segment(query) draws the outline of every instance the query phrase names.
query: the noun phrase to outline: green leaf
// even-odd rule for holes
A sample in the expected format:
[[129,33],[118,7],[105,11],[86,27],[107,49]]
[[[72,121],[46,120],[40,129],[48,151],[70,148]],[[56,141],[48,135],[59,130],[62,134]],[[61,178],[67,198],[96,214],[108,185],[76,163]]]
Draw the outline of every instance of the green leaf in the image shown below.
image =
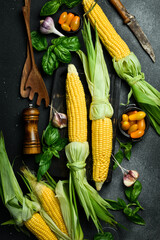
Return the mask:
[[52,122],[50,122],[47,127],[46,130],[45,130],[43,135],[45,143],[49,146],[50,146],[56,143],[59,138],[60,138],[60,134],[57,128],[54,128],[51,123]]
[[59,45],[54,48],[54,52],[56,55],[57,59],[61,62],[66,63],[70,63],[71,59],[71,53],[68,51],[70,50],[68,50],[61,45]]
[[113,235],[109,232],[104,232],[102,233],[98,233],[94,236],[94,240],[114,240]]
[[68,8],[72,8],[79,4],[81,1],[82,0],[63,0],[63,2]]
[[55,54],[52,52],[52,48],[49,48],[53,46],[50,46],[43,56],[42,61],[42,67],[45,73],[49,75],[52,75],[55,69],[57,69],[59,65],[59,63],[57,59]]
[[80,48],[80,42],[78,37],[76,36],[72,36],[74,37],[70,37],[62,39],[61,44],[62,46],[70,51],[78,51]]
[[52,152],[55,157],[60,158],[60,156],[57,150],[53,150]]
[[31,34],[32,46],[38,51],[42,51],[47,49],[48,45],[46,37],[45,37],[40,33],[36,31],[32,31]]
[[121,150],[123,147],[124,151],[124,154],[128,161],[129,160],[130,160],[131,155],[132,143],[131,142],[123,143],[118,139],[117,139],[120,145]]
[[61,37],[55,38],[51,40],[51,42],[54,46],[54,47],[60,44],[61,44],[62,40],[67,39],[69,38],[67,37],[63,36]]
[[[120,148],[119,150],[114,156],[118,162],[120,165],[124,157],[124,154],[122,150]],[[118,166],[119,165],[115,162],[113,166],[113,170],[115,170]]]
[[67,145],[68,141],[68,139],[64,138],[59,138],[55,144],[53,144],[52,149],[59,151],[60,151]]
[[43,6],[40,12],[40,16],[47,16],[55,14],[58,10],[61,5],[61,0],[53,0],[46,2]]
[[126,207],[123,211],[127,218],[132,222],[139,225],[145,225],[145,222],[143,218],[137,213],[139,210],[139,208],[134,209],[134,210],[128,207]]
[[42,157],[43,153],[42,153],[35,155],[35,159],[36,163],[40,163],[40,161]]
[[[124,205],[122,204],[121,203],[121,202],[113,200],[107,199],[106,200],[111,206],[113,211],[114,210],[120,210],[124,209]],[[125,206],[126,208],[126,203]]]
[[141,183],[137,180],[134,184],[134,185],[130,187],[125,189],[125,194],[129,201],[132,202],[136,202],[138,198],[139,194],[140,195],[142,188],[142,187]]

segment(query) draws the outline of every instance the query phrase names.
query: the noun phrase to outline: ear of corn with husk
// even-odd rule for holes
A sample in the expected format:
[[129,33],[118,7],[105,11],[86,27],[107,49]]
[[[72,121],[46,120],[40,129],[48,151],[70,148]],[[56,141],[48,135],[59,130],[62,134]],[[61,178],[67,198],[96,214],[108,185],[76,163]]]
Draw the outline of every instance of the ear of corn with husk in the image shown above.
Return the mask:
[[[7,208],[11,215],[13,219],[13,223],[17,226],[21,226],[25,225],[39,240],[56,240],[57,238],[55,234],[51,231],[49,227],[38,212],[41,209],[39,204],[37,202],[31,201],[26,197],[24,197],[20,187],[15,176],[7,155],[3,136],[1,131],[0,138],[0,195],[5,206]],[[8,221],[9,224],[12,221]]]
[[77,52],[79,55],[82,61],[86,78],[88,85],[92,98],[92,102],[90,108],[90,118],[92,121],[92,145],[93,167],[93,179],[95,182],[97,190],[100,190],[103,184],[107,178],[109,169],[110,161],[112,150],[112,134],[113,136],[112,122],[111,118],[113,114],[113,109],[109,101],[110,83],[110,79],[104,57],[101,45],[96,30],[96,35],[95,48],[92,41],[91,33],[90,24],[84,17],[84,30],[82,31],[83,37],[87,52],[87,56],[80,50]]
[[145,81],[144,73],[141,72],[141,65],[134,53],[130,51],[127,45],[118,34],[115,30],[105,14],[97,2],[93,0],[83,0],[82,2],[85,12],[91,23],[94,29],[96,25],[99,37],[111,56],[113,57],[113,65],[116,71],[120,78],[124,79],[129,85],[131,87],[131,91],[128,95],[128,100],[127,105],[129,101],[132,94],[140,107],[146,112],[150,119],[151,124],[160,136],[160,92],[155,89],[155,88]]

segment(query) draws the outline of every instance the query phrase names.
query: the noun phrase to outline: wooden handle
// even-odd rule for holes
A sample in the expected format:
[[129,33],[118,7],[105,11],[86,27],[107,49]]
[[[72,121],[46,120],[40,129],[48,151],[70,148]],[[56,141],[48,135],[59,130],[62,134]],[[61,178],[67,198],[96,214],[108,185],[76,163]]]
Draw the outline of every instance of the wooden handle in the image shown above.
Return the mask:
[[25,7],[22,7],[23,14],[25,22],[27,33],[28,37],[28,41],[30,49],[31,57],[33,66],[34,65],[36,65],[35,62],[33,50],[31,38],[30,27],[30,22],[28,14],[28,7],[24,6]]
[[38,131],[38,127],[39,115],[40,113],[38,109],[37,108],[33,108],[30,104],[29,108],[24,109],[23,112],[23,116],[25,127],[25,131],[23,149],[23,153],[26,154],[37,154],[41,152],[41,148],[39,136]]
[[110,0],[110,1],[112,4],[116,9],[123,19],[125,24],[128,24],[126,23],[130,22],[130,20],[129,16],[131,16],[127,11],[126,9],[120,1],[121,0]]

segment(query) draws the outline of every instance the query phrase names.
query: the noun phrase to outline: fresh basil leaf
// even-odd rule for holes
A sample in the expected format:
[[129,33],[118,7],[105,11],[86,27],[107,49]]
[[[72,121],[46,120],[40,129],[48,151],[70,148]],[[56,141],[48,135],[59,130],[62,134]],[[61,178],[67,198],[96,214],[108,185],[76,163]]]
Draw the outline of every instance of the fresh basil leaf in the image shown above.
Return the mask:
[[37,174],[37,181],[40,181],[43,176],[47,171],[50,167],[51,163],[51,159],[50,161],[46,162],[47,163],[40,166],[39,167]]
[[131,155],[132,143],[131,142],[123,143],[118,139],[117,139],[120,145],[121,150],[123,147],[124,151],[124,154],[127,160],[130,160]]
[[133,210],[130,208],[126,207],[123,211],[124,213],[130,221],[136,224],[143,225],[145,225],[145,222],[144,219],[136,212],[140,209],[136,208],[135,210]]
[[51,40],[51,42],[54,46],[54,47],[60,44],[61,44],[62,40],[67,39],[69,38],[67,37],[63,36],[61,37],[55,38]]
[[80,48],[80,42],[78,37],[76,36],[72,36],[74,37],[70,37],[62,39],[61,44],[62,46],[70,51],[78,51]]
[[54,149],[58,151],[60,151],[67,145],[68,141],[68,139],[64,138],[59,138],[57,142],[53,145],[52,144],[52,149]]
[[39,163],[39,167],[37,175],[37,180],[39,181],[43,175],[47,172],[51,164],[51,160],[53,156],[52,150],[51,152],[49,149],[46,151],[42,154],[41,154]]
[[[124,206],[119,203],[119,202],[114,200],[106,199],[106,200],[111,206],[113,211],[114,210],[120,210],[124,209]],[[126,208],[126,203],[125,206]]]
[[58,60],[57,59],[55,54],[51,51],[50,46],[44,55],[43,54],[42,63],[42,67],[45,73],[49,75],[52,75],[54,70],[58,68],[59,64]]
[[[124,157],[124,154],[122,150],[120,148],[119,150],[114,156],[118,162],[120,165]],[[113,166],[113,170],[115,170],[118,166],[119,165],[115,162]]]
[[63,0],[64,4],[69,8],[72,8],[79,4],[81,1],[82,0]]
[[109,232],[104,232],[102,233],[98,233],[94,236],[94,240],[114,240],[113,235]]
[[45,143],[49,146],[53,145],[60,137],[60,134],[57,128],[54,128],[51,123],[52,122],[50,122],[47,127],[45,131],[44,132],[44,137]]
[[53,0],[46,2],[43,6],[40,12],[40,16],[47,16],[55,14],[58,10],[61,5],[61,0]]
[[66,63],[70,63],[71,59],[71,53],[68,51],[70,50],[68,50],[61,45],[59,45],[54,48],[54,52],[56,55],[57,59],[61,62]]
[[42,157],[43,153],[42,153],[35,155],[35,159],[36,163],[40,163],[40,161]]
[[48,45],[46,37],[45,37],[40,33],[36,31],[32,31],[31,34],[32,46],[38,51],[42,51],[47,49]]
[[142,187],[141,183],[137,180],[134,184],[134,185],[130,187],[125,189],[125,194],[129,201],[132,202],[136,202],[138,198],[139,194],[140,195],[142,188]]
[[60,156],[57,150],[53,150],[52,152],[55,157],[60,158]]
[[124,200],[119,198],[118,199],[118,204],[124,208],[126,207],[126,204]]

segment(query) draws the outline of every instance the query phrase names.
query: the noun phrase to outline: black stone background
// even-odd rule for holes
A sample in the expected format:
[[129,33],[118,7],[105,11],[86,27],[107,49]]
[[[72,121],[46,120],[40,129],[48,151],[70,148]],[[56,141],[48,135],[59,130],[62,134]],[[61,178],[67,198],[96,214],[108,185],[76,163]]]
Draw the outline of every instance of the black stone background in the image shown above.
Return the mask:
[[[23,1],[15,0],[1,1],[0,2],[0,128],[4,134],[7,152],[11,163],[15,159],[14,168],[15,172],[18,171],[23,161],[31,168],[36,170],[37,168],[33,157],[23,156],[22,150],[24,127],[22,117],[22,110],[28,106],[29,100],[21,98],[19,88],[22,69],[26,58],[26,44],[27,36],[21,9],[24,3]],[[139,226],[129,222],[120,212],[114,212],[117,221],[126,226],[128,230],[118,229],[118,236],[114,239],[127,240],[143,240],[160,239],[159,235],[160,233],[159,227],[160,221],[160,193],[159,188],[160,150],[159,137],[151,126],[144,139],[133,147],[131,161],[124,160],[122,165],[128,169],[137,169],[140,175],[139,179],[143,188],[139,200],[145,210],[140,214],[146,221],[146,226]],[[129,47],[136,55],[141,62],[142,70],[145,74],[146,80],[160,91],[160,65],[159,67],[160,59],[160,1],[138,0],[131,1],[121,0],[130,13],[136,16],[139,23],[153,46],[156,56],[156,63],[153,64],[151,60],[141,47],[135,37],[130,31],[128,27],[124,25],[122,20],[116,11],[108,1],[100,0],[99,3],[117,31],[127,43]],[[125,199],[121,172],[118,168],[113,174],[111,183],[105,184],[100,193],[102,197],[106,198],[115,199],[119,197]],[[38,30],[40,17],[39,14],[41,8],[46,1],[42,0],[32,0],[31,11],[31,30]],[[16,231],[13,226],[0,226],[0,239],[22,239],[26,240],[30,238]],[[88,222],[79,207],[81,223],[84,231],[85,238],[91,240],[96,232],[94,225],[91,221]],[[41,68],[41,61],[42,53],[35,52],[36,62],[41,72],[48,90],[50,98],[55,74],[51,77],[45,75]],[[47,125],[49,117],[49,111],[43,104],[39,107],[40,113],[39,124],[38,126],[40,137],[43,130]],[[126,102],[129,89],[128,85],[122,81],[121,90],[120,102]],[[9,220],[10,216],[0,200],[0,223]],[[103,47],[109,73],[114,74],[111,57]],[[76,54],[73,54],[72,62],[76,65],[79,71],[82,71],[82,66]],[[59,15],[66,7],[61,7],[59,11],[54,17],[56,24]],[[81,4],[73,10],[83,13]],[[16,175],[25,193],[25,187],[17,173]],[[117,135],[121,140],[125,140],[121,136],[117,130]],[[119,106],[119,113],[123,110],[123,106]],[[48,40],[56,36],[48,36]],[[119,146],[116,142],[116,152]],[[30,239],[36,239],[31,235]],[[103,223],[103,227],[107,226]],[[35,105],[35,98],[33,102]]]

